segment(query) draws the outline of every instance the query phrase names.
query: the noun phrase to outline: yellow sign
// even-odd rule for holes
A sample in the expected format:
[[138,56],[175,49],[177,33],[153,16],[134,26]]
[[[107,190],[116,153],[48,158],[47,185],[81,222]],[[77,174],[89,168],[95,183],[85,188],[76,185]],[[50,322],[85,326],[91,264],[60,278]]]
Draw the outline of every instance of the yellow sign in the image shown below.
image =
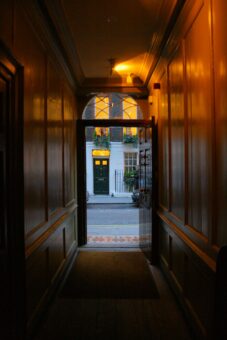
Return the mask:
[[110,155],[110,150],[105,150],[95,149],[93,150],[92,151],[92,156],[94,157],[98,157],[96,156],[101,157],[109,157]]

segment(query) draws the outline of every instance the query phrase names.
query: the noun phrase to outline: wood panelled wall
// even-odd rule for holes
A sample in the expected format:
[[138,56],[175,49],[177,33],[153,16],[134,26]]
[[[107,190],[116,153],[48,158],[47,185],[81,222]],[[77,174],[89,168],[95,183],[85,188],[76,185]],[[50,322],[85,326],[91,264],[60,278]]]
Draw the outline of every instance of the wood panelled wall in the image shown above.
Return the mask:
[[227,52],[226,20],[224,14],[227,10],[227,2],[220,0],[187,0],[181,14],[172,31],[164,51],[151,80],[150,88],[154,82],[160,82],[161,88],[158,99],[159,153],[159,221],[161,264],[166,274],[174,288],[200,338],[211,338],[214,312],[215,272],[216,258],[219,248],[227,243],[227,230],[226,226],[227,216],[227,160],[226,156],[227,142]]
[[47,298],[72,257],[75,253],[77,245],[77,211],[76,188],[76,138],[75,133],[76,105],[74,91],[55,54],[46,41],[42,41],[42,33],[33,28],[28,16],[23,9],[20,2],[10,0],[0,2],[0,38],[13,56],[24,68],[24,179],[25,209],[25,234],[27,271],[26,275],[27,285],[27,302],[28,322],[30,326],[40,308]]

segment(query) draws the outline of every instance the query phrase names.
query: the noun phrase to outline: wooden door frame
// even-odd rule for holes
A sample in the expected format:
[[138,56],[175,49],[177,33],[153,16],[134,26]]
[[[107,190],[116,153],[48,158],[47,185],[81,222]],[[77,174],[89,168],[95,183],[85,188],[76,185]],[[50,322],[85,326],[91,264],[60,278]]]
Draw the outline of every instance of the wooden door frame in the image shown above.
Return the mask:
[[[5,124],[5,134],[6,138],[5,147],[7,173],[5,177],[7,191],[6,194],[6,210],[5,212],[7,217],[6,228],[4,232],[5,244],[8,254],[8,259],[9,281],[11,296],[7,297],[9,301],[9,307],[10,315],[9,326],[12,332],[10,336],[12,340],[20,340],[25,339],[26,327],[25,281],[25,256],[24,233],[24,180],[23,157],[23,68],[14,58],[4,44],[0,43],[0,75],[6,84],[7,120]],[[7,330],[8,325],[4,328]]]
[[155,117],[152,117],[152,244],[151,263],[156,266],[159,262],[159,241],[158,214],[157,216],[159,198],[158,193],[159,192],[158,185],[158,177],[159,179],[158,172],[158,125],[156,121],[155,123]]
[[153,168],[152,170],[155,175],[154,186],[152,186],[152,198],[154,206],[152,217],[152,225],[153,240],[155,241],[154,250],[152,246],[152,263],[154,264],[158,262],[158,234],[157,217],[156,219],[157,211],[156,212],[157,204],[157,182],[158,178],[157,171],[157,124],[155,124],[155,120],[153,116],[151,120],[110,119],[104,120],[105,119],[95,120],[85,120],[81,119],[77,120],[77,150],[80,150],[77,153],[77,160],[78,168],[77,166],[78,190],[78,242],[79,246],[85,245],[87,242],[87,219],[86,212],[87,208],[86,197],[86,140],[85,131],[86,127],[148,127],[152,128],[152,151],[154,159],[153,164]]

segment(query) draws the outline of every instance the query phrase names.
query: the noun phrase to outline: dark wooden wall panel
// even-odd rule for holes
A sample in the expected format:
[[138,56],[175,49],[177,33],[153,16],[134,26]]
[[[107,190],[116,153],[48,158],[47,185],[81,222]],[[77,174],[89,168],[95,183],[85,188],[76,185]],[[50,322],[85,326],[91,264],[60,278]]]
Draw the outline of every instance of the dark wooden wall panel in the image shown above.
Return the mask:
[[158,123],[159,129],[159,199],[160,254],[161,265],[185,310],[196,332],[201,339],[207,339],[212,337],[212,328],[214,321],[215,270],[218,247],[227,243],[226,223],[227,213],[227,177],[226,158],[227,140],[226,109],[227,69],[225,23],[226,4],[222,1],[210,0],[187,0],[178,20],[165,47],[164,52],[154,73],[150,85],[152,90],[153,85],[158,79],[160,83]]
[[44,174],[45,170],[45,136],[44,113],[45,79],[45,56],[41,46],[37,42],[36,38],[32,30],[28,27],[25,17],[19,8],[15,14],[15,52],[18,59],[24,67],[24,122],[25,126],[24,133],[24,173],[25,177],[24,181],[25,189],[25,233],[27,234],[40,224],[45,222],[45,178]]
[[23,86],[24,104],[24,159],[25,227],[27,298],[27,317],[28,329],[32,325],[57,283],[64,273],[76,251],[77,245],[77,205],[75,193],[76,189],[76,159],[75,122],[77,118],[77,107],[72,86],[72,79],[67,73],[57,52],[57,47],[53,48],[53,41],[48,41],[48,37],[37,13],[29,6],[30,2],[26,2],[26,7],[23,8],[24,2],[8,0],[0,2],[0,41],[6,44],[13,57],[24,67],[24,82]]
[[13,41],[13,23],[14,25],[13,18],[14,9],[13,6],[13,0],[10,0],[6,1],[1,1],[0,4],[0,33],[1,39],[8,47],[12,47]]
[[211,50],[208,19],[209,15],[209,4],[207,0],[196,19],[185,37],[186,72],[187,80],[188,123],[188,216],[188,224],[203,234],[208,237],[208,231],[211,225],[211,207],[210,203],[211,197],[211,142],[211,122],[212,112],[211,89]]
[[214,317],[213,313],[214,311],[214,293],[215,281],[214,276],[212,272],[208,272],[207,268],[202,266],[191,259],[190,260],[188,266],[188,273],[186,281],[187,283],[187,297],[192,307],[198,316],[199,319],[205,329],[207,330],[208,334],[212,331],[213,322],[212,321]]
[[60,229],[55,231],[51,236],[49,240],[49,275],[51,279],[51,281],[54,281],[56,276],[57,275],[63,260],[64,260],[64,250],[65,246],[64,243],[63,230],[65,229]]
[[27,287],[26,291],[27,295],[27,311],[29,316],[31,317],[40,301],[47,289],[49,285],[48,261],[49,257],[49,247],[43,247],[27,260],[26,277],[26,283]]
[[167,232],[166,232],[164,228],[160,228],[160,254],[166,262],[166,264],[170,265],[169,264],[169,246],[169,236]]
[[53,230],[48,238],[47,238],[41,243],[39,247],[35,248],[28,257],[27,262],[27,302],[28,322],[32,323],[40,307],[43,307],[45,300],[52,288],[62,275],[64,269],[64,265],[69,263],[69,260],[75,251],[77,244],[75,217],[74,211],[64,222],[56,226],[53,225]]
[[169,123],[168,112],[168,98],[167,77],[167,73],[166,71],[162,77],[161,76],[160,83],[160,89],[161,87],[160,94],[159,114],[158,129],[158,137],[159,159],[159,200],[161,205],[167,209],[169,208],[169,126],[168,121]]
[[181,248],[177,242],[177,239],[170,236],[169,237],[171,241],[169,244],[169,248],[170,247],[169,251],[171,255],[171,268],[176,278],[178,285],[179,283],[179,288],[183,291],[185,288],[185,277],[186,273],[185,272],[186,268],[185,263],[185,255]]
[[169,80],[170,102],[170,118],[171,140],[171,168],[170,172],[171,176],[170,189],[171,187],[171,200],[170,204],[171,210],[178,218],[184,221],[184,160],[185,162],[184,155],[184,90],[183,86],[184,82],[183,61],[183,55],[182,50],[183,49],[179,48],[176,53],[173,59],[170,63],[168,68],[169,72]]
[[226,17],[227,5],[226,1],[218,0],[213,1],[213,16],[214,30],[213,34],[214,40],[214,59],[215,81],[215,114],[216,122],[215,126],[216,138],[216,176],[215,176],[217,185],[216,190],[216,195],[214,203],[215,204],[216,216],[215,244],[217,242],[218,246],[227,245],[227,230],[226,226],[227,216],[227,159],[226,155],[227,147],[227,95],[226,97],[227,89],[227,37],[226,32],[227,26]]
[[75,218],[76,217],[72,216],[67,223],[65,227],[65,256],[67,256],[68,255],[73,244],[75,242],[77,243],[76,227]]
[[75,143],[76,139],[75,118],[75,113],[73,108],[75,107],[75,99],[73,93],[69,87],[64,87],[64,198],[64,202],[66,206],[72,202],[75,198],[75,172],[76,152]]
[[62,138],[63,134],[62,131],[63,127],[62,104],[62,82],[56,67],[51,61],[48,62],[47,79],[47,142],[48,176],[48,211],[50,215],[58,209],[63,206],[63,178],[62,174],[63,168],[63,164],[62,160],[63,154],[63,142]]
[[189,309],[192,317],[192,318],[197,326],[196,331],[201,338],[208,337],[212,334],[214,303],[214,299],[215,277],[213,271],[200,259],[195,256],[192,249],[189,244],[185,243],[168,225],[160,219],[160,247],[161,265],[176,293],[179,297],[187,314]]

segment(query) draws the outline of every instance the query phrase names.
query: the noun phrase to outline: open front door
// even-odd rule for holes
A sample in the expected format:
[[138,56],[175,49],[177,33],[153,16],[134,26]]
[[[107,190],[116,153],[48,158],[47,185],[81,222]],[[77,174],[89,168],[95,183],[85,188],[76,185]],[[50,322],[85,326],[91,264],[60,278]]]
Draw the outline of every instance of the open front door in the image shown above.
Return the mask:
[[[149,121],[128,119],[130,120],[104,120],[101,119],[97,120],[77,120],[77,146],[78,150],[77,154],[78,174],[78,241],[80,246],[87,244],[87,226],[86,203],[86,154],[85,131],[85,127],[137,127],[139,130],[139,181],[140,197],[141,201],[140,206],[140,238],[141,242],[140,246],[146,255],[151,260],[153,264],[157,262],[158,249],[157,228],[157,224],[155,223],[157,198],[156,192],[157,182],[155,175],[157,149],[155,120]],[[100,159],[93,159],[94,170],[95,174],[94,178],[98,181],[104,182],[101,188],[102,192],[95,192],[98,194],[109,193],[108,185],[109,159]]]
[[77,150],[78,148],[77,157],[77,186],[78,190],[77,194],[78,200],[78,245],[81,246],[87,244],[87,216],[86,211],[87,207],[86,196],[86,155],[85,132],[85,128],[84,121],[78,119],[77,124]]
[[156,157],[157,153],[156,132],[156,128],[154,119],[152,119],[151,126],[141,127],[139,131],[139,179],[140,201],[139,224],[140,231],[140,246],[142,250],[148,259],[153,263],[157,263],[158,249],[158,245],[156,217],[156,208],[157,200],[156,189],[157,185],[156,172]]

